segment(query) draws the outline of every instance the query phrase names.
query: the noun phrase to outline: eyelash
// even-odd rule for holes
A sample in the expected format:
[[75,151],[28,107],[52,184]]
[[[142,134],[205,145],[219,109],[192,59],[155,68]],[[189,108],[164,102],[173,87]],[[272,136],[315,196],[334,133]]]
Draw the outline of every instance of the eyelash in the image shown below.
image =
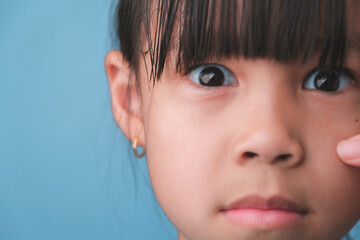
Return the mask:
[[[212,64],[203,64],[192,67],[190,71],[186,75],[190,80],[202,87],[207,88],[213,88],[227,86],[238,86],[238,81],[232,71],[223,65],[210,63]],[[216,78],[213,76],[219,75],[221,75]]]
[[[353,83],[357,83],[353,73],[349,69],[337,67],[329,68],[331,67],[323,67],[321,68],[317,68],[310,72],[305,78],[303,82],[303,89],[310,90],[317,90],[322,92],[331,93],[336,93],[347,87]],[[323,87],[323,89],[320,88]]]
[[[306,90],[316,90],[321,92],[330,93],[335,93],[347,87],[351,84],[357,82],[355,76],[348,68],[332,67],[334,68],[326,67],[318,68],[311,71],[304,79],[302,84],[302,88]],[[234,75],[231,70],[224,66],[219,64],[209,63],[211,64],[202,64],[194,66],[186,75],[189,79],[200,87],[208,89],[212,88],[216,88],[226,86],[238,86],[238,81]],[[215,79],[214,76],[218,76]]]

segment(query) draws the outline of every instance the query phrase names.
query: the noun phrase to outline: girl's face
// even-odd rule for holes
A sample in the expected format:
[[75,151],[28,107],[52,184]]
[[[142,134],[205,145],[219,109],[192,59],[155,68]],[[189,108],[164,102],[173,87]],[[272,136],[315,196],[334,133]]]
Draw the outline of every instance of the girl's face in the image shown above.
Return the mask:
[[[345,69],[317,69],[317,56],[305,66],[296,61],[290,64],[277,63],[266,59],[246,60],[241,58],[210,60],[183,77],[175,71],[173,57],[170,53],[160,80],[153,86],[148,79],[150,61],[140,66],[141,115],[144,126],[144,134],[150,178],[157,200],[166,214],[179,231],[179,238],[191,240],[214,239],[224,240],[231,239],[339,239],[347,233],[360,217],[360,170],[343,164],[337,155],[336,148],[339,141],[360,132],[360,58],[359,49],[351,48],[345,62]],[[120,121],[119,125],[127,132],[128,122]],[[112,86],[113,99],[116,103],[118,91]]]
[[[142,104],[144,111],[147,159],[151,181],[156,196],[162,208],[177,228],[182,239],[340,239],[356,223],[360,215],[360,170],[347,166],[340,161],[336,153],[336,146],[339,141],[360,132],[360,86],[350,73],[324,69],[314,70],[316,63],[302,66],[298,63],[284,65],[265,60],[224,59],[213,64],[200,66],[185,78],[175,74],[170,61],[166,66],[160,82],[152,89],[148,83],[142,82]],[[346,67],[358,71],[359,55],[349,56]],[[223,77],[227,86],[209,87],[199,85],[200,81],[206,82],[211,76],[213,83],[220,84]]]

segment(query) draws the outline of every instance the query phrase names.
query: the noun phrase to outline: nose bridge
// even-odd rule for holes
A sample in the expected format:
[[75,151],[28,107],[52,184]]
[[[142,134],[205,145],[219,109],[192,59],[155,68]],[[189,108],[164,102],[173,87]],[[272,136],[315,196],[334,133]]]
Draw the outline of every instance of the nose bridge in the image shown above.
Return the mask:
[[270,130],[280,132],[278,133],[291,132],[291,125],[295,124],[294,118],[296,110],[295,104],[293,98],[287,89],[278,88],[275,91],[264,93],[263,101],[257,99],[259,111],[253,112],[255,121],[258,127],[263,127],[270,131]]
[[284,89],[280,86],[271,90],[264,88],[264,91],[258,91],[259,94],[253,94],[253,103],[248,109],[248,117],[246,121],[246,128],[242,128],[238,139],[236,143],[235,151],[236,157],[241,163],[258,160],[265,163],[274,164],[288,167],[297,165],[301,160],[303,156],[303,150],[300,142],[298,138],[298,129],[300,122],[298,121],[297,110],[295,104],[296,102],[294,97],[290,91]]
[[[250,115],[252,115],[252,120],[259,129],[266,128],[264,134],[267,132],[274,131],[280,133],[291,132],[292,130],[287,128],[293,128],[289,125],[295,124],[296,114],[297,109],[296,105],[297,105],[295,93],[291,91],[291,87],[286,84],[282,84],[281,80],[276,82],[271,79],[266,80],[265,80],[262,88],[255,88],[257,89],[252,91],[254,92],[249,94],[249,100],[252,104],[249,109]],[[282,81],[286,82],[286,79]]]

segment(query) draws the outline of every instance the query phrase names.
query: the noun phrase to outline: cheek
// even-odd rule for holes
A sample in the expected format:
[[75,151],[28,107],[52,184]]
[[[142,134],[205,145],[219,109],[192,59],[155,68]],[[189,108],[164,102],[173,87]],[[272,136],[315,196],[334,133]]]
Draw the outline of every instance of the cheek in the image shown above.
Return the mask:
[[304,117],[309,120],[303,127],[302,135],[304,138],[303,142],[305,151],[305,165],[302,173],[303,185],[308,187],[308,199],[314,199],[313,206],[322,218],[319,222],[325,230],[331,226],[335,229],[342,229],[344,235],[359,218],[360,214],[359,201],[360,203],[360,168],[352,167],[345,164],[339,159],[336,150],[337,144],[342,140],[360,133],[360,123],[355,120],[360,118],[360,100],[352,98],[352,101],[344,101],[348,104],[343,104],[334,102],[326,107],[324,103],[312,104],[312,110]]
[[213,111],[214,106],[204,107],[198,106],[191,101],[187,101],[180,97],[175,96],[171,96],[171,93],[164,93],[159,85],[158,91],[153,96],[151,107],[151,113],[148,117],[146,125],[147,146],[147,154],[150,174],[155,190],[162,191],[162,187],[159,186],[165,182],[168,185],[172,184],[180,189],[184,190],[185,186],[190,189],[195,183],[204,181],[206,172],[211,172],[210,169],[216,168],[217,161],[213,161],[223,156],[225,148],[219,144],[226,145],[226,139],[223,132],[224,119],[218,113]]
[[[329,151],[329,148],[317,146],[316,149],[318,154],[307,154],[312,161],[306,164],[300,177],[302,179],[301,184],[302,188],[305,189],[306,197],[311,203],[311,210],[315,213],[317,218],[313,223],[315,229],[324,233],[328,232],[332,234],[345,235],[359,219],[360,213],[359,203],[360,201],[360,169],[343,164],[336,156],[335,152]],[[333,228],[333,232],[328,230]]]
[[321,130],[323,135],[330,139],[342,140],[360,133],[360,89],[356,88],[349,89],[350,94],[344,94],[344,96],[331,97],[330,100],[326,98],[320,98],[316,99],[312,98],[306,99],[306,104],[310,107],[304,119],[312,119],[311,122],[305,121],[306,125],[311,128]]
[[[186,106],[188,103],[175,98],[164,98],[169,100],[165,103],[161,103],[155,99],[162,99],[160,94],[154,99],[151,116],[149,116],[146,128],[147,132],[147,158],[150,177],[155,194],[159,203],[173,223],[182,230],[182,224],[188,222],[196,223],[201,221],[195,219],[207,219],[210,217],[201,215],[208,213],[207,209],[212,209],[211,202],[203,200],[213,198],[216,194],[216,188],[212,188],[215,184],[216,175],[219,170],[220,159],[224,159],[226,140],[225,134],[220,134],[222,126],[219,118],[209,108],[205,109],[199,109],[193,106]],[[197,209],[193,209],[195,205]]]

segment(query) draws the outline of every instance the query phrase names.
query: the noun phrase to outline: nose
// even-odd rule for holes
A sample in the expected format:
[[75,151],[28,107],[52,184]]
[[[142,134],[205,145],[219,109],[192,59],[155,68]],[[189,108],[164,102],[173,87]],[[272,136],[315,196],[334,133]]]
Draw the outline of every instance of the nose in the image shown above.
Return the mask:
[[276,107],[272,106],[268,106],[268,108],[260,114],[254,113],[246,116],[248,116],[247,124],[240,128],[238,137],[236,138],[233,150],[234,157],[239,164],[245,164],[253,162],[258,162],[281,167],[289,168],[297,166],[302,162],[304,153],[300,138],[298,122],[294,116],[289,116],[284,108],[280,107]]
[[241,164],[245,164],[249,162],[258,161],[265,163],[288,168],[296,166],[302,162],[303,156],[303,152],[302,147],[296,139],[290,135],[285,134],[275,129],[266,129],[266,130],[252,134],[244,143],[237,147],[236,152],[236,157],[237,161]]

